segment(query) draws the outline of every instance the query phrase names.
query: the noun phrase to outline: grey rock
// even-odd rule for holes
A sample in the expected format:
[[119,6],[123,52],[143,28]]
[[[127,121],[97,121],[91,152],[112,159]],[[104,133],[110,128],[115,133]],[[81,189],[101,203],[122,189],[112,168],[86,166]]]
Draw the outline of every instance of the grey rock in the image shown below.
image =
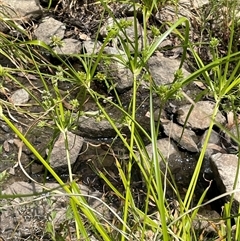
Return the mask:
[[89,54],[97,54],[99,51],[101,47],[101,42],[99,41],[96,42],[96,41],[91,40],[87,40],[83,42],[83,47],[85,52]]
[[121,50],[117,48],[113,47],[106,46],[104,49],[104,53],[113,57],[113,59],[117,60],[122,63],[128,60],[128,58],[124,51]]
[[[43,12],[42,11],[40,4],[38,0],[21,0],[21,2],[18,1],[20,0],[3,0],[1,6],[2,9],[4,10],[6,7],[8,5],[13,11],[10,16],[13,17],[15,17],[14,16],[19,18],[23,17],[28,18],[37,18],[41,16]],[[12,15],[14,11],[14,13],[16,14]],[[6,5],[4,5],[5,3]]]
[[191,1],[185,0],[180,0],[178,3],[178,9],[176,12],[175,6],[171,5],[166,5],[160,9],[156,15],[157,18],[162,22],[169,22],[174,23],[181,17],[185,17],[188,19],[195,19],[199,16],[196,14],[195,15],[196,10],[201,8],[208,4],[209,4],[209,0],[195,0]]
[[183,148],[191,152],[198,152],[198,148],[196,143],[198,142],[198,138],[194,132],[185,128],[182,127],[168,120],[163,120],[162,123],[164,131],[165,134],[170,137],[175,141]]
[[[80,135],[84,137],[95,138],[110,138],[115,136],[116,134],[115,130],[113,128],[110,123],[106,120],[98,120],[94,117],[91,117],[83,116],[79,118],[78,123],[78,131],[77,131]],[[118,127],[121,128],[121,126],[119,123]]]
[[[16,24],[18,21],[20,25],[23,21],[27,21],[30,18],[39,18],[42,14],[43,13],[39,3],[37,0],[21,0],[21,3],[19,3],[19,0],[4,0],[1,2],[0,9],[0,17],[4,19],[5,18],[7,18],[22,19],[19,21],[16,20]],[[0,31],[5,32],[9,29],[8,28],[7,22],[1,21],[0,26]]]
[[[239,160],[237,156],[238,155],[217,153],[217,154],[212,155],[210,160],[211,162],[212,168],[215,178],[216,182],[221,193],[224,193],[233,191],[234,183],[239,163]],[[232,207],[232,211],[234,214],[238,214],[238,211],[240,199],[240,193],[239,191],[234,193],[234,197],[233,199],[234,201]],[[236,184],[236,189],[240,189],[240,177],[238,176]],[[229,202],[231,195],[227,195],[226,197],[225,195],[225,200]]]
[[[176,59],[172,59],[161,56],[152,56],[148,61],[148,67],[152,77],[156,85],[163,85],[172,83],[174,79],[174,75],[177,70],[179,69],[180,61]],[[183,68],[182,70],[185,77],[189,75],[190,74],[187,70]]]
[[187,7],[189,8],[187,9],[199,9],[203,7],[205,5],[209,4],[209,0],[195,0],[191,1],[185,0],[179,0],[179,2],[178,2],[180,6]]
[[[176,145],[167,138],[163,138],[165,139],[161,139],[157,140],[157,147],[161,153],[164,159],[166,159],[168,161],[172,159],[178,158],[180,155],[180,154]],[[152,144],[150,144],[146,146],[146,149],[150,158],[152,157]],[[163,161],[161,157],[159,156],[160,159],[158,160]]]
[[[166,119],[167,119],[167,114],[165,110],[162,110],[158,108],[158,110],[157,108],[154,112],[154,121],[156,121],[156,122],[160,120],[160,121]],[[150,117],[149,114],[150,116],[150,113],[146,113],[148,114],[146,115]]]
[[160,50],[165,47],[171,47],[173,44],[171,40],[167,39],[163,40],[158,46],[158,50]]
[[[52,128],[44,127],[35,127],[37,128],[33,128],[32,131],[27,133],[26,137],[30,143],[32,143],[41,156],[45,157],[46,155],[46,150],[48,147],[48,146],[54,135],[54,132]],[[28,148],[27,148],[25,144],[23,147],[23,152],[29,156],[32,160],[37,160],[37,159]]]
[[41,185],[34,183],[20,182],[16,182],[11,185],[5,190],[3,192],[4,195],[20,195],[20,197],[9,199],[1,199],[1,217],[0,227],[6,239],[10,235],[14,235],[11,240],[18,240],[22,237],[29,236],[34,233],[43,232],[45,228],[44,229],[44,225],[50,217],[52,211],[56,211],[58,214],[58,225],[65,220],[65,214],[67,208],[63,209],[62,206],[66,206],[67,200],[64,195],[62,197],[58,197],[56,203],[56,199],[53,195],[51,198],[47,195],[41,194],[44,190],[62,190],[58,184],[50,183],[45,185],[46,189],[44,189]]
[[131,71],[120,63],[116,63],[118,62],[111,64],[111,76],[113,80],[114,83],[116,83],[116,89],[120,92],[122,92],[131,88],[133,84],[133,75]]
[[[4,20],[5,18],[16,17],[16,13],[14,11],[14,9],[13,9],[8,5],[1,4],[0,7],[0,17]],[[9,28],[9,27],[7,23],[7,21],[1,21],[0,24],[0,31],[3,32],[8,32]],[[2,57],[1,58],[2,60]]]
[[51,167],[55,168],[62,167],[66,167],[68,164],[67,156],[66,152],[65,143],[66,138],[67,137],[68,146],[70,159],[70,164],[74,164],[81,150],[83,143],[83,138],[70,132],[66,132],[66,137],[63,135],[65,134],[61,133],[58,139],[55,143],[53,149],[51,153],[50,162]]
[[24,89],[20,89],[18,90],[17,90],[12,94],[11,99],[13,103],[17,105],[26,103],[28,102],[30,97],[28,92]]
[[38,27],[35,31],[34,34],[36,35],[37,39],[42,41],[46,43],[47,44],[51,44],[52,42],[51,38],[53,37],[57,37],[60,40],[62,40],[64,36],[66,26],[61,22],[50,17],[45,19],[44,20]]
[[112,56],[113,56],[113,60],[107,66],[107,67],[103,65],[101,68],[105,73],[108,78],[112,81],[118,91],[122,93],[123,92],[131,88],[133,83],[133,75],[129,68],[125,67],[123,63],[121,62],[125,62],[127,58],[124,52],[115,48],[111,47],[107,47],[104,49],[104,53],[108,54]]
[[[42,184],[25,182],[19,181],[21,182],[15,182],[2,192],[3,195],[19,195],[22,197],[13,197],[10,199],[1,199],[0,202],[1,209],[0,218],[0,229],[2,233],[1,236],[7,240],[10,235],[11,240],[21,240],[24,238],[30,240],[35,240],[37,235],[41,236],[41,235],[46,233],[46,226],[47,221],[51,221],[56,231],[60,228],[60,225],[64,224],[67,218],[67,208],[69,204],[69,199],[60,185],[56,183],[50,183]],[[78,183],[78,187],[81,193],[89,205],[95,213],[101,220],[105,220],[110,217],[111,213],[108,208],[102,202],[103,198],[103,194],[97,191],[92,191],[86,186]],[[56,211],[56,216],[52,218],[51,214]]]
[[[195,129],[206,129],[209,127],[214,108],[215,104],[213,102],[207,101],[200,101],[195,104],[195,105],[193,109],[189,115],[190,108],[193,106],[191,104],[182,106],[178,109],[177,114],[177,121],[181,124],[183,125],[187,118],[187,121],[186,126]],[[218,112],[216,116],[215,121],[223,125],[226,121],[225,117],[219,112]]]
[[[224,137],[222,143],[225,149],[227,149],[229,153],[234,153],[238,152],[238,146],[239,139],[238,134],[240,129],[240,124],[236,125],[237,124],[233,124],[227,128],[227,131],[224,131],[223,135]],[[228,124],[229,126],[229,123]]]
[[76,54],[80,54],[82,49],[82,46],[80,41],[75,39],[67,38],[62,40],[62,45],[60,46],[56,46],[54,49],[55,52],[60,55],[67,55]]
[[[207,148],[205,153],[205,157],[208,159],[212,156],[211,155],[215,154],[219,152],[223,153],[225,152],[221,146],[221,139],[219,133],[215,132],[217,131],[212,130],[210,136],[207,146]],[[199,146],[200,144],[200,149],[202,149],[208,133],[208,130],[206,130],[203,135],[200,139]]]
[[[110,155],[109,150],[104,149],[103,150],[102,145],[96,145],[93,146],[89,143],[85,149],[83,146],[83,151],[84,152],[80,153],[79,162],[75,164],[77,165],[80,161],[86,163],[87,163],[95,168],[99,170],[103,170],[103,168],[107,168],[108,170],[112,167],[115,166],[115,158],[111,153]],[[91,175],[86,173],[87,177],[88,175],[90,176]]]
[[[170,170],[173,177],[179,188],[182,188],[188,186],[190,181],[197,161],[194,156],[188,155],[184,153],[180,152],[176,144],[168,138],[165,138],[157,140],[157,147],[161,155],[158,156],[161,170],[164,173],[169,173],[169,169]],[[152,162],[148,160],[150,159],[151,160],[153,153],[152,148],[152,144],[150,144],[146,146],[146,150],[148,154],[148,156],[143,155],[143,163],[142,161],[147,173],[149,169]],[[167,192],[169,195],[173,195],[172,192],[171,187],[167,186]],[[168,169],[166,172],[166,168]],[[161,158],[163,157],[164,159]]]
[[[157,147],[161,154],[161,157],[159,154],[159,161],[161,169],[161,170],[165,172],[167,166],[169,167],[173,175],[178,179],[182,173],[183,167],[182,169],[183,162],[181,154],[178,149],[176,145],[171,141],[170,142],[169,138],[163,138],[165,139],[161,139],[157,140]],[[150,158],[152,158],[153,151],[152,150],[152,144],[150,144],[146,146],[146,150]],[[152,163],[148,162],[146,163],[145,164],[151,165],[150,164]],[[147,168],[149,171],[149,165]],[[164,159],[161,158],[163,157]]]
[[[209,0],[196,0],[192,1],[193,8],[194,7],[198,9],[204,6],[205,5],[209,4]],[[179,2],[184,2],[188,3],[190,2],[186,0],[182,0]]]

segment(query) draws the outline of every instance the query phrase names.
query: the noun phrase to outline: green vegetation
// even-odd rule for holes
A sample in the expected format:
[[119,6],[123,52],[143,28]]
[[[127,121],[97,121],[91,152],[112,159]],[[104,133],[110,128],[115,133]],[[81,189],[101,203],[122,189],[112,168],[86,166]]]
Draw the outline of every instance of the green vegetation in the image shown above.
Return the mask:
[[[125,1],[135,9],[135,20],[132,24],[124,20],[118,23],[108,6],[108,2],[102,0],[98,2],[115,21],[114,26],[108,29],[108,33],[98,54],[79,54],[71,55],[82,65],[82,71],[75,70],[68,59],[55,53],[51,47],[40,41],[32,40],[26,31],[21,29],[14,21],[1,19],[12,29],[17,29],[20,35],[17,39],[6,34],[0,33],[0,54],[8,58],[12,65],[10,67],[0,66],[1,90],[6,90],[8,80],[27,90],[42,111],[38,113],[31,113],[25,108],[14,106],[7,101],[0,99],[1,111],[1,117],[12,130],[24,143],[66,192],[61,194],[69,196],[70,216],[75,220],[76,236],[78,240],[89,240],[89,232],[93,232],[97,239],[106,241],[119,240],[148,240],[147,235],[152,231],[152,240],[162,240],[166,241],[179,240],[205,240],[202,233],[196,233],[192,227],[192,223],[196,216],[199,209],[212,201],[203,202],[208,189],[203,192],[199,200],[194,200],[194,194],[209,138],[215,124],[226,132],[226,128],[215,122],[215,117],[220,108],[224,111],[233,111],[235,122],[237,119],[240,78],[239,74],[240,60],[240,52],[236,51],[234,43],[236,39],[236,27],[238,23],[235,19],[236,1],[232,0],[226,11],[231,20],[224,27],[230,32],[224,53],[219,51],[219,45],[227,40],[214,38],[214,31],[212,37],[206,45],[211,49],[212,59],[209,63],[204,62],[195,47],[204,43],[195,43],[191,41],[190,36],[191,27],[188,19],[184,17],[179,18],[175,23],[165,23],[166,28],[159,30],[157,26],[151,26],[153,39],[149,44],[148,37],[151,14],[166,4],[166,1],[156,1],[145,0],[137,5],[130,1]],[[83,108],[85,102],[90,96],[99,108],[100,116],[109,122],[115,131],[117,136],[128,150],[129,154],[128,161],[123,164],[116,157],[115,160],[124,189],[123,193],[114,186],[105,174],[99,170],[98,174],[117,197],[121,200],[123,207],[119,214],[115,212],[105,203],[117,221],[113,224],[106,220],[87,204],[85,197],[74,180],[70,160],[68,162],[69,182],[65,183],[49,164],[38,152],[26,137],[26,133],[22,133],[16,126],[9,112],[14,111],[30,116],[36,120],[36,125],[41,126],[49,125],[49,119],[56,136],[61,132],[65,137],[65,146],[69,156],[69,148],[66,133],[74,129],[79,116],[85,115]],[[183,199],[171,174],[162,173],[159,167],[159,161],[168,162],[162,159],[156,144],[160,125],[160,118],[157,124],[154,120],[153,95],[158,95],[163,109],[167,100],[184,98],[183,88],[198,78],[206,86],[202,95],[207,95],[214,99],[215,106],[207,136],[202,149],[190,184]],[[183,50],[180,66],[173,83],[169,87],[157,86],[148,70],[147,62],[159,46],[169,35],[173,35],[181,41]],[[103,60],[109,61],[113,58],[128,68],[133,75],[132,97],[128,108],[124,108],[115,86],[97,68]],[[138,89],[141,81],[146,81],[149,87],[150,119],[151,130],[149,134],[136,120],[136,98]],[[231,225],[231,201],[224,206],[222,219],[216,235],[212,240],[239,240],[239,216],[235,216],[236,227],[235,236],[232,238]],[[138,49],[138,41],[132,42],[126,42],[122,36],[126,36],[126,27],[130,24],[136,26],[137,12],[140,8],[143,14],[143,51],[136,51],[132,53],[131,48]],[[131,186],[132,180],[132,170],[134,165],[138,166],[144,182],[145,190],[145,204],[140,208],[133,195]],[[37,96],[15,77],[17,73],[27,76],[32,75],[37,76],[43,87]],[[128,141],[115,121],[110,116],[103,103],[107,103],[116,108],[122,113],[124,126],[128,127],[130,134]],[[119,55],[111,56],[104,54],[104,49],[112,40],[117,38],[120,42],[127,59]],[[63,100],[71,97],[70,92],[62,94],[58,85],[63,82],[69,82],[74,90],[78,90],[78,95],[69,101],[73,109],[65,109]],[[108,90],[114,92],[117,102],[115,102],[91,88],[91,83],[96,80],[104,82]],[[187,49],[195,61],[195,71],[186,78],[182,76],[181,68],[187,60]],[[179,207],[174,211],[165,195],[166,183],[171,185]],[[51,240],[67,240],[57,236],[53,221],[49,220],[46,226],[46,232],[50,233]],[[148,156],[142,136],[152,143],[153,156]],[[45,52],[49,54],[60,62],[58,67],[48,62],[44,57]],[[149,208],[154,204],[156,210],[154,215],[149,215]],[[61,44],[58,39],[52,38],[54,46]],[[222,2],[211,0],[212,4],[216,7]],[[232,137],[239,144],[238,137]],[[135,36],[137,36],[137,30],[135,26]],[[53,212],[52,219],[57,215]],[[90,229],[86,222],[92,225]],[[199,97],[192,102],[199,101]],[[228,110],[226,106],[226,99],[228,104]],[[177,2],[171,3],[177,6]],[[74,110],[78,110],[75,116]],[[191,203],[197,203],[194,207]],[[237,183],[238,174],[235,183]]]

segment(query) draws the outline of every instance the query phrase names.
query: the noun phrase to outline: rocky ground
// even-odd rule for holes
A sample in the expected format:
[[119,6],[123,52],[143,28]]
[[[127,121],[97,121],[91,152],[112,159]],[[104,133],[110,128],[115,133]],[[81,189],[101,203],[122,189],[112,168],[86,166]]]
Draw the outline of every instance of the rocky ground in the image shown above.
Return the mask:
[[[64,43],[61,47],[55,47],[55,51],[64,57],[70,54],[98,52],[106,33],[106,28],[111,25],[111,18],[103,22],[98,42],[95,47],[96,31],[101,21],[101,14],[103,10],[94,1],[71,4],[67,1],[54,2],[50,11],[46,10],[47,4],[44,0],[38,3],[34,0],[20,1],[7,0],[10,6],[9,13],[12,17],[17,13],[21,17],[19,24],[30,32],[33,39],[43,40],[46,44],[51,44],[50,37],[55,36]],[[97,107],[90,98],[84,106],[84,111],[90,115],[81,116],[78,120],[77,127],[73,132],[68,132],[69,143],[72,147],[70,153],[74,174],[85,193],[104,199],[106,195],[109,203],[113,202],[118,203],[108,192],[101,179],[92,169],[105,171],[121,190],[121,185],[118,179],[115,164],[115,156],[121,161],[127,161],[128,155],[127,150],[115,138],[115,132],[107,120],[98,118]],[[213,113],[214,104],[210,98],[206,97],[196,103],[186,123],[186,119],[192,106],[189,100],[168,102],[161,114],[161,131],[157,145],[164,157],[168,159],[168,164],[183,195],[190,181],[210,123],[209,116]],[[71,226],[71,221],[61,219],[66,211],[66,201],[64,197],[51,197],[51,205],[46,201],[47,197],[43,194],[34,197],[36,201],[24,200],[31,205],[25,206],[19,204],[22,200],[15,199],[1,204],[10,207],[1,211],[0,224],[0,232],[5,240],[43,240],[45,233],[44,226],[53,210],[57,211],[57,217],[54,221],[57,226],[64,222],[69,222],[67,226]],[[3,185],[3,194],[28,194],[42,191],[41,185],[29,181],[29,177],[24,174],[19,166],[23,166],[29,176],[41,183],[44,178],[44,169],[27,148],[21,150],[19,141],[6,124],[1,119],[0,124],[0,143],[2,147],[0,166],[1,172],[7,171],[11,177]],[[228,141],[216,127],[210,138],[198,187],[198,196],[209,185],[208,180],[213,180],[212,188],[209,192],[209,198],[231,190],[234,182],[234,176],[228,173],[236,173],[238,156],[233,153],[237,150],[230,138]],[[177,47],[180,43],[171,35],[158,47],[158,51],[149,59],[148,64],[149,70],[157,85],[164,85],[172,83],[175,71],[179,68],[182,49]],[[42,128],[35,125],[35,118],[33,114],[19,113],[17,108],[10,111],[9,116],[24,133],[33,126],[27,134],[27,138],[37,147],[42,156],[46,157],[48,146],[55,134],[51,128]],[[180,16],[186,16],[192,22],[192,28],[197,26],[202,8],[207,9],[208,1],[194,1],[190,4],[186,1],[180,1],[178,16],[172,6],[165,6],[150,20],[157,25],[161,25],[166,21],[174,21]],[[112,62],[106,74],[111,76],[124,106],[128,106],[131,98],[132,79],[131,72],[122,65],[116,62]],[[30,108],[30,113],[37,113],[43,111],[30,103],[35,103],[31,95],[22,88],[10,81],[7,84],[8,92],[8,98],[2,97],[6,101],[11,100],[16,106],[21,105],[26,109]],[[55,141],[50,160],[50,164],[59,174],[63,179],[68,180],[66,172],[66,155],[63,138],[60,134]],[[149,103],[147,86],[143,83],[138,91],[137,100],[138,104],[137,121],[149,132],[149,119],[148,115]],[[124,4],[111,4],[112,11],[117,18],[124,17],[133,22],[133,12]],[[38,79],[34,76],[24,76],[16,75],[20,82],[31,89],[33,95],[39,96],[39,92],[31,86],[38,86]],[[196,81],[184,89],[184,94],[192,100],[205,88]],[[121,122],[122,116],[114,107],[105,105],[113,119],[118,120],[119,127],[128,136],[128,131]],[[228,197],[212,204],[211,210],[203,210],[203,215],[219,217],[217,212],[221,211],[221,205]],[[218,112],[216,121],[222,125],[227,127],[231,118],[225,113]],[[90,206],[97,207],[102,214],[110,218],[100,203],[95,200],[89,200]],[[140,51],[142,46],[142,20],[140,15],[138,23],[139,34],[138,38]],[[102,86],[97,83],[94,87],[110,98],[115,97]],[[136,182],[135,191],[144,188],[141,184],[141,175],[136,171]],[[105,52],[109,54],[120,53],[114,45],[105,47]],[[158,98],[154,98],[156,122],[161,105]],[[190,75],[193,66],[186,64],[183,70],[184,76]],[[47,176],[49,190],[57,185],[52,182],[51,176]],[[134,29],[130,27],[126,30],[130,38],[134,39]],[[197,30],[190,33],[193,39],[202,37]],[[62,91],[72,88],[71,82],[62,85]],[[240,198],[239,194],[235,194],[236,214]],[[0,24],[1,32],[9,33],[7,26]],[[207,62],[211,57],[202,47],[199,51],[206,53],[205,57]],[[151,156],[151,143],[146,142],[146,148]],[[0,64],[4,66],[10,64],[2,57]],[[81,70],[81,66],[76,64],[75,68]],[[169,189],[169,198],[173,195]],[[200,226],[209,225],[201,222]]]

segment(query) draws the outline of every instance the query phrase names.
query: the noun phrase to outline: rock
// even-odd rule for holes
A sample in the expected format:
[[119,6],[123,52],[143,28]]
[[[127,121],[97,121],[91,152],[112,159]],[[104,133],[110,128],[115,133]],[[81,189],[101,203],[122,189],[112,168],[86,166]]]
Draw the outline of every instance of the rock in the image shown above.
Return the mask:
[[[158,108],[158,110],[157,108],[154,112],[154,121],[156,121],[156,122],[163,119],[167,119],[167,114],[165,110],[162,110]],[[148,112],[147,115],[150,119],[150,112]]]
[[96,41],[98,42],[91,40],[87,40],[83,42],[83,47],[86,53],[90,54],[94,53],[92,54],[97,54],[99,51],[101,47],[101,45],[102,45],[100,41]]
[[[172,83],[174,79],[174,75],[177,70],[179,69],[180,61],[176,59],[171,59],[161,56],[152,56],[148,61],[148,65],[150,73],[156,85],[163,85]],[[182,70],[185,77],[189,75],[190,73],[186,70],[183,68]]]
[[37,39],[42,41],[46,43],[47,44],[51,44],[52,42],[52,37],[56,37],[59,39],[57,40],[62,40],[64,36],[65,30],[66,29],[65,25],[61,22],[50,17],[51,18],[45,18],[43,22],[39,24],[38,28],[35,30],[34,34],[36,35]]
[[[193,171],[195,166],[196,160],[193,159],[187,156],[182,155],[182,153],[180,152],[175,144],[167,138],[165,138],[157,140],[157,147],[160,152],[162,156],[165,160],[162,159],[160,155],[159,156],[160,168],[165,174],[166,170],[166,166],[167,167],[171,170],[172,175],[174,176],[175,182],[179,184],[180,185],[184,186],[188,185],[191,179]],[[149,170],[151,163],[148,157],[146,157],[146,158],[143,162],[143,166],[144,164],[146,170]],[[150,144],[146,146],[146,150],[150,158],[152,158],[152,144]]]
[[[1,216],[0,228],[5,238],[7,238],[9,234],[12,240],[19,240],[23,237],[27,237],[36,233],[41,233],[45,232],[45,225],[48,220],[50,220],[50,216],[53,211],[57,212],[57,219],[56,227],[65,220],[65,218],[67,199],[64,195],[60,197],[59,195],[57,198],[57,202],[55,197],[46,195],[38,194],[44,191],[43,186],[35,183],[19,182],[15,182],[2,192],[3,194],[10,195],[27,195],[10,199],[1,199],[1,207],[5,207],[1,211]],[[48,190],[53,189],[61,190],[58,184],[50,183],[45,185]]]
[[200,9],[201,8],[207,4],[209,4],[209,0],[196,0],[190,1],[184,0],[180,0],[178,1],[177,12],[174,5],[166,5],[161,8],[160,7],[160,11],[158,11],[156,16],[159,21],[164,22],[169,22],[174,23],[181,17],[185,17],[190,20],[194,19],[194,20],[200,17],[195,13],[196,11],[196,9]]
[[104,53],[111,56],[114,56],[116,60],[120,59],[119,60],[123,59],[123,62],[128,60],[128,58],[124,51],[121,50],[114,47],[110,47],[106,46],[104,49]]
[[[51,167],[56,168],[62,167],[66,167],[68,164],[67,155],[66,157],[65,138],[62,132],[58,139],[55,143],[53,149],[51,153],[50,162]],[[83,143],[83,138],[70,132],[66,132],[66,135],[68,144],[70,160],[70,165],[74,164],[81,150]]]
[[[18,22],[21,23],[24,21],[26,21],[30,18],[39,18],[42,14],[43,13],[39,3],[37,0],[21,0],[21,2],[19,5],[19,0],[3,0],[2,2],[1,0],[0,11],[0,17],[4,19],[5,18],[22,19]],[[9,29],[8,25],[1,20],[0,26],[0,30],[1,32],[5,32]]]
[[113,83],[116,83],[116,89],[121,93],[131,88],[133,84],[133,75],[131,71],[123,65],[121,63],[115,62],[114,64],[113,62],[110,68],[110,79],[112,76]]
[[15,14],[13,15],[11,14],[10,16],[12,17],[25,18],[39,18],[42,14],[43,13],[40,5],[38,0],[21,0],[20,4],[19,1],[20,0],[3,0],[1,4],[1,8],[3,8],[3,13],[6,6],[3,5],[6,4],[13,10]]
[[56,46],[54,49],[55,52],[60,55],[64,55],[79,54],[81,53],[82,47],[81,42],[79,40],[67,38],[67,39],[62,40],[62,45],[60,46]]
[[[190,107],[191,109],[192,105],[190,104],[185,105],[180,107],[177,112],[177,120],[180,124],[184,125],[184,124],[187,118],[186,126],[195,129],[201,129],[203,130],[208,128],[209,127],[214,108],[215,104],[213,102],[207,101],[200,101],[195,104],[195,105],[189,116]],[[218,112],[216,116],[215,121],[223,125],[227,122],[224,116],[219,112]]]
[[[108,121],[103,119],[104,120],[98,120],[94,117],[91,117],[83,116],[79,118],[78,123],[78,129],[77,131],[81,136],[91,138],[95,138],[93,139],[100,138],[109,138],[114,137],[116,136],[116,132]],[[120,123],[118,126],[119,130],[121,127]]]
[[[224,147],[228,152],[233,154],[238,153],[238,144],[237,140],[239,140],[238,134],[240,126],[239,124],[237,125],[233,123],[227,131],[224,131],[223,136],[223,138],[222,143]],[[229,126],[229,123],[228,124]]]
[[[135,49],[135,32],[134,21],[134,17],[128,17],[124,18],[114,20],[121,24],[122,19],[123,20],[127,21],[132,24],[121,31],[120,29],[119,35],[120,38],[116,38],[112,40],[115,47],[120,46],[120,49],[122,46],[120,41],[119,39],[121,38],[122,39],[121,41],[124,41],[127,45],[130,51],[132,52],[136,51]],[[117,25],[112,18],[109,18],[105,23],[103,27],[100,30],[100,34],[104,39],[108,34],[108,29],[109,29],[115,26],[116,26],[117,29],[119,27]],[[137,51],[141,51],[143,47],[143,42],[142,35],[143,31],[142,27],[139,23],[137,19],[136,21],[136,25],[138,42],[138,49]]]
[[[214,179],[214,175],[212,169],[210,161],[211,156],[217,153],[226,153],[224,149],[221,146],[221,139],[219,133],[215,132],[217,131],[212,130],[207,146],[207,148],[204,154],[205,154],[205,157],[202,166],[203,173],[204,177],[208,180],[210,180]],[[201,136],[199,144],[199,149],[202,151],[203,146],[206,139],[207,133],[208,135],[208,130],[206,130],[202,136]]]
[[171,40],[167,39],[163,40],[158,46],[158,50],[160,50],[160,52],[163,48],[168,47],[172,47],[173,44]]
[[[54,131],[52,128],[46,127],[37,127],[37,126],[34,128],[26,134],[26,137],[27,139],[34,147],[39,153],[42,157],[46,157],[46,150],[54,135]],[[30,159],[34,160],[38,162],[40,161],[33,155],[33,153],[25,146],[27,145],[23,145],[22,149],[24,153],[28,155]],[[19,143],[15,143],[15,139],[14,138],[14,143],[17,147]]]
[[115,48],[111,47],[107,47],[104,49],[104,53],[111,55],[116,55],[116,61],[112,59],[111,63],[108,64],[107,69],[105,65],[101,67],[105,73],[108,79],[109,79],[116,85],[116,89],[121,93],[131,88],[133,84],[133,75],[131,71],[121,63],[117,61],[118,57],[124,61],[128,60],[124,52]]
[[[161,153],[164,159],[165,159],[169,162],[174,160],[175,159],[179,158],[181,155],[178,150],[177,146],[173,143],[167,138],[163,138],[165,139],[161,139],[157,140],[157,147]],[[147,152],[150,158],[152,157],[152,144],[150,144],[146,146],[146,148]],[[159,156],[159,160],[162,163],[165,161]]]
[[30,97],[28,92],[24,89],[21,89],[17,90],[12,94],[11,99],[13,103],[13,104],[17,105],[24,104],[28,102]]
[[[15,182],[2,192],[3,195],[22,195],[19,197],[8,199],[1,199],[0,202],[1,207],[0,220],[1,220],[0,225],[1,235],[8,240],[9,235],[13,241],[14,240],[36,240],[36,234],[40,237],[41,235],[46,234],[46,225],[48,221],[51,221],[56,231],[63,227],[63,226],[67,219],[69,221],[68,207],[69,203],[68,196],[64,195],[65,191],[56,183],[49,183],[43,184],[23,182]],[[102,221],[107,219],[111,220],[110,217],[111,213],[106,205],[102,205],[103,194],[97,191],[91,191],[86,185],[78,184],[81,193],[85,198],[92,209],[96,211],[95,213]],[[52,216],[53,213],[56,213],[55,217]],[[74,232],[71,236],[74,237]],[[69,223],[67,227],[70,228]]]
[[[211,156],[212,155],[221,152],[221,153],[225,153],[225,151],[221,146],[221,139],[219,133],[215,132],[217,131],[212,130],[212,132],[211,132],[207,147],[205,154],[205,156],[208,160]],[[203,146],[206,139],[207,133],[208,135],[208,130],[206,130],[200,139],[200,148],[201,150]]]
[[161,121],[164,131],[165,134],[170,137],[179,144],[182,148],[187,150],[191,152],[198,152],[198,148],[196,143],[198,142],[198,138],[194,132],[185,128],[182,127],[168,120]]
[[[210,160],[217,185],[221,193],[224,193],[233,191],[233,187],[239,163],[239,161],[237,156],[238,155],[217,153],[217,154],[212,155]],[[240,193],[235,191],[234,196],[234,201],[232,206],[232,210],[233,214],[238,214],[238,210],[240,199]],[[236,187],[236,189],[240,189],[240,177],[238,176]],[[224,201],[229,201],[231,196],[232,195],[227,195],[224,199],[226,200]]]

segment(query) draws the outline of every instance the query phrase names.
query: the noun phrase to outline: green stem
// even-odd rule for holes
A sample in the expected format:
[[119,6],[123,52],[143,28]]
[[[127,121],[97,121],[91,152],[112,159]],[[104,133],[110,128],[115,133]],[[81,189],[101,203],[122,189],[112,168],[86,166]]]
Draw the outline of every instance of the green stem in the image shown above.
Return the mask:
[[152,159],[154,167],[154,171],[157,187],[156,191],[157,193],[157,197],[156,204],[160,213],[162,229],[163,241],[168,241],[169,239],[168,230],[166,222],[166,212],[164,202],[165,198],[163,190],[162,179],[161,174],[159,161],[159,157],[157,145],[157,137],[155,129],[155,127],[154,114],[152,84],[150,87],[150,111],[151,115],[150,118],[151,126],[152,148],[153,154]]
[[[131,206],[132,208],[134,207],[134,203],[132,201],[131,194],[131,190],[130,186],[131,182],[131,174],[132,168],[133,154],[131,151],[129,155],[129,160],[127,172],[127,180],[125,188],[126,189],[126,193],[124,209],[124,214],[123,219],[124,223],[127,223],[128,215],[128,209],[129,207],[128,203],[131,202]],[[130,146],[130,150],[133,150],[134,146],[135,128],[135,123],[136,107],[136,103],[137,83],[137,77],[136,73],[132,73],[134,74],[133,85],[133,92],[131,116],[131,129]],[[124,224],[122,230],[125,234],[126,230],[126,226]],[[125,236],[121,236],[121,241],[123,241],[125,240]]]

